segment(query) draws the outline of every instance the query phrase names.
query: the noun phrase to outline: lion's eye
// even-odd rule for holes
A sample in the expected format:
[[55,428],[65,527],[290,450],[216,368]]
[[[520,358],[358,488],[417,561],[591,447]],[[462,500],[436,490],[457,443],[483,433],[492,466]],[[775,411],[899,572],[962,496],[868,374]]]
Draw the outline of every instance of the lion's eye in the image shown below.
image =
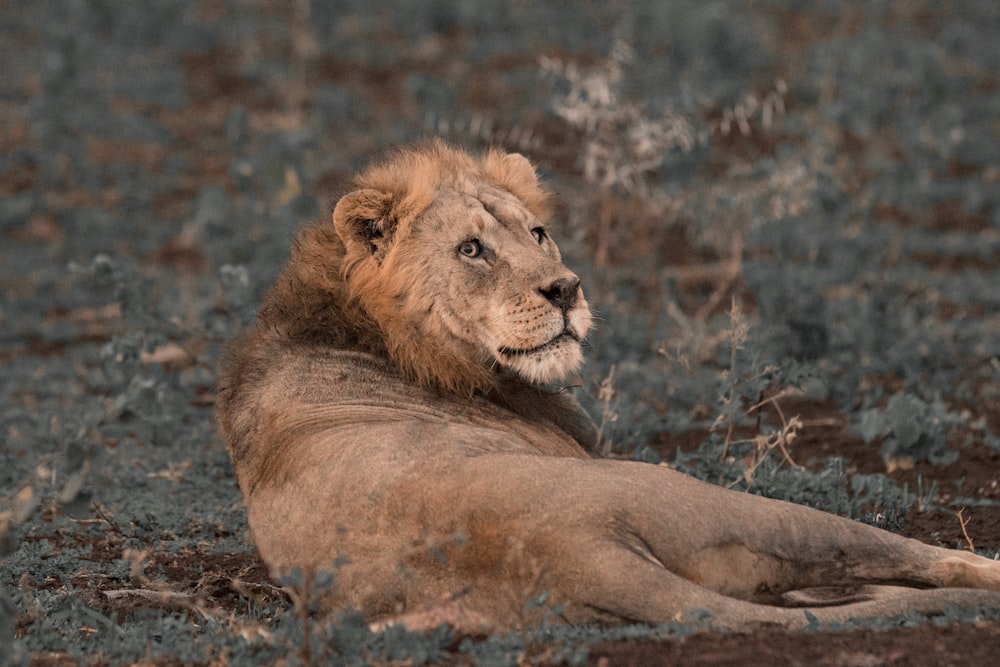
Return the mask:
[[531,230],[532,235],[535,239],[538,244],[542,244],[547,236],[546,231],[543,227],[537,227]]
[[473,258],[478,257],[482,251],[481,243],[475,239],[464,241],[458,249],[461,254],[467,257]]

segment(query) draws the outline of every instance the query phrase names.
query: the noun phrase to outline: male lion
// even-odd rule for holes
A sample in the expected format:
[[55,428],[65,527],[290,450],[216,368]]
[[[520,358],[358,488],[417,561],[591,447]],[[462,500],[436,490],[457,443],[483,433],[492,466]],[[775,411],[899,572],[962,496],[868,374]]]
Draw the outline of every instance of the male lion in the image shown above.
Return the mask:
[[[476,158],[438,142],[401,152],[358,176],[355,190],[338,201],[331,219],[302,229],[280,277],[263,304],[257,326],[233,347],[221,375],[217,415],[246,501],[252,535],[271,572],[332,570],[336,581],[326,600],[328,608],[357,609],[372,619],[414,612],[455,594],[475,616],[509,628],[536,621],[526,602],[545,592],[566,623],[663,622],[709,615],[713,625],[737,629],[768,621],[799,628],[810,622],[804,608],[821,621],[935,611],[954,605],[1000,608],[1000,563],[969,553],[939,548],[802,506],[724,490],[659,465],[592,458],[596,429],[572,396],[549,387],[577,369],[591,317],[576,275],[566,268],[546,228],[548,201],[527,158],[494,150]],[[830,598],[824,587],[840,587],[842,596]]]

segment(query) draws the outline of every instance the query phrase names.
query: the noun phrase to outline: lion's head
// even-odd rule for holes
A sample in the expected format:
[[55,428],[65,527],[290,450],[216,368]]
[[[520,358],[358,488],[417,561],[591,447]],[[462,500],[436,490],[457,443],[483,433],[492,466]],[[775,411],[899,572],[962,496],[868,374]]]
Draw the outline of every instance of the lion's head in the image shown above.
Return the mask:
[[377,326],[389,356],[400,368],[423,383],[458,392],[486,388],[497,374],[506,371],[532,384],[557,381],[577,369],[582,360],[581,341],[591,325],[591,316],[576,275],[562,264],[558,248],[547,232],[548,204],[532,166],[525,157],[493,150],[478,159],[436,142],[417,150],[403,152],[358,176],[357,189],[339,200],[332,215],[336,232],[343,245],[342,277],[347,297]]

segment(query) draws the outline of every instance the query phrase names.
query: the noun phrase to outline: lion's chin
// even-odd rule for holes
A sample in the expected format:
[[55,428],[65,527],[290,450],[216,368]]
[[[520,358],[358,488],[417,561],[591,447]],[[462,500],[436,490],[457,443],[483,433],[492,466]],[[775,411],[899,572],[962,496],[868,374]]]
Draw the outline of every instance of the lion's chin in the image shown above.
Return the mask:
[[502,365],[523,379],[534,384],[542,384],[559,381],[579,368],[583,361],[583,355],[580,343],[574,336],[567,332],[540,346],[529,350],[513,350],[502,347],[497,356]]

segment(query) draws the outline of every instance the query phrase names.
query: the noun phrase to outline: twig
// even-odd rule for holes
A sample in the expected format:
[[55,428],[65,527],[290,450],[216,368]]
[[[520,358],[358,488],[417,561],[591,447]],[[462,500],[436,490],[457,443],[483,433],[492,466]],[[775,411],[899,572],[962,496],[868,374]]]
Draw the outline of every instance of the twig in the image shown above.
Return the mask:
[[[796,414],[790,422],[786,419],[778,401],[780,399],[790,395],[797,395],[802,392],[793,388],[786,388],[778,393],[757,403],[746,410],[745,414],[749,415],[752,411],[757,411],[762,407],[769,403],[773,405],[782,423],[781,435],[776,439],[776,444],[780,449],[786,461],[795,468],[802,470],[803,466],[798,465],[791,457],[786,447],[786,443],[791,444],[797,434],[798,429],[802,428],[804,424]],[[790,428],[790,424],[794,424],[796,428]]]
[[[755,473],[769,455],[772,450],[777,447],[782,451],[787,462],[797,469],[804,469],[791,459],[786,446],[791,444],[797,436],[797,432],[802,426],[797,416],[791,418],[779,432],[768,435],[759,435],[750,440],[737,441],[732,444],[745,443],[751,443],[755,445],[753,457],[751,463],[744,472],[743,478],[748,484],[752,484]],[[727,488],[732,488],[741,480],[734,480]]]
[[283,598],[288,600],[288,592],[286,588],[281,587],[265,582],[249,582],[234,576],[230,581],[230,588],[238,594],[248,598],[256,597],[253,590],[257,589]]
[[110,600],[125,598],[137,598],[187,611],[192,611],[207,619],[217,615],[218,610],[204,606],[200,597],[196,594],[192,594],[170,590],[140,589],[114,589],[101,592]]
[[90,504],[90,509],[97,517],[101,521],[108,525],[112,532],[120,537],[124,538],[128,537],[117,523],[112,515],[99,503],[95,501]]
[[960,524],[963,535],[971,552],[975,553],[974,543],[967,531],[967,525],[971,519],[971,517],[967,518],[963,518],[964,506],[956,514]]
[[187,593],[163,590],[141,589],[114,589],[103,591],[103,595],[110,600],[129,597],[137,597],[152,601],[159,602],[179,604],[186,606],[193,603],[195,596]]
[[790,445],[797,435],[798,428],[801,428],[801,422],[796,414],[790,422],[786,419],[777,401],[772,402],[782,422],[782,428],[780,436],[776,441],[778,446],[787,462],[794,467],[801,470],[803,467],[795,463],[786,447],[786,444]]

